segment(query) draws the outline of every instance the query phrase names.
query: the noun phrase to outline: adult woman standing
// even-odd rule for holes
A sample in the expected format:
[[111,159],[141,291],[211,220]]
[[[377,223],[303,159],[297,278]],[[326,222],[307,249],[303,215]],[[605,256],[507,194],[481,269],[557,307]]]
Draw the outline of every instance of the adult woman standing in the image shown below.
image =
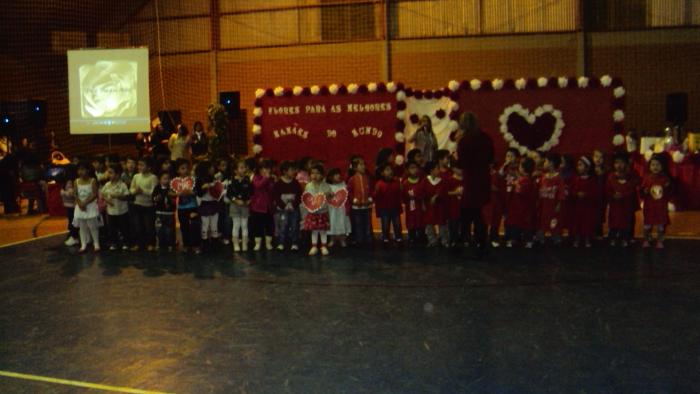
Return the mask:
[[433,131],[430,116],[424,115],[420,119],[417,131],[408,139],[408,143],[414,143],[416,149],[420,150],[426,163],[434,160],[435,158],[438,147],[437,139]]
[[192,156],[196,159],[202,159],[207,156],[208,150],[208,138],[204,130],[202,122],[196,121],[193,125],[193,130],[194,132],[192,136],[191,141]]
[[471,232],[471,226],[474,225],[474,239],[477,244],[477,257],[482,258],[486,245],[486,231],[484,219],[482,213],[482,209],[490,201],[490,166],[494,158],[493,142],[489,136],[481,131],[474,114],[470,112],[464,112],[459,119],[458,144],[457,150],[458,164],[463,171],[462,220],[467,232]]
[[191,141],[187,127],[185,124],[179,124],[177,127],[177,132],[172,134],[168,142],[168,146],[170,150],[170,160],[174,162],[179,159],[190,160],[190,147]]

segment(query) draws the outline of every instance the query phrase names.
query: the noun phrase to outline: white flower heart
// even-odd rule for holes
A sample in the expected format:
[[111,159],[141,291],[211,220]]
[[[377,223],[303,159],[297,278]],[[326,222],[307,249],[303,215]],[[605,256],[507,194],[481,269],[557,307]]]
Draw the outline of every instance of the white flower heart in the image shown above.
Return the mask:
[[500,129],[504,139],[511,148],[515,148],[522,154],[530,153],[530,149],[520,144],[509,130],[508,125],[508,121],[511,114],[516,113],[532,125],[536,122],[536,118],[547,113],[551,114],[555,119],[554,131],[548,140],[544,142],[541,146],[535,149],[544,152],[559,144],[561,135],[565,126],[562,116],[562,112],[554,107],[550,104],[543,105],[537,108],[532,113],[521,105],[517,103],[505,108],[499,117]]

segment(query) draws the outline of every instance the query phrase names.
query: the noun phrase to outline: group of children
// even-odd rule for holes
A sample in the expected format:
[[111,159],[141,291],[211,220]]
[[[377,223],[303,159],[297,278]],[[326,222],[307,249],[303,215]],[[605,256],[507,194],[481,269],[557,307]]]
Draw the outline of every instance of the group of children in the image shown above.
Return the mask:
[[665,229],[669,224],[669,207],[672,181],[665,171],[667,157],[663,154],[654,155],[649,161],[646,173],[641,177],[633,168],[629,154],[622,152],[614,153],[612,170],[607,168],[603,151],[594,151],[591,157],[581,156],[574,164],[572,158],[554,153],[541,154],[536,151],[525,157],[520,157],[517,150],[509,149],[503,164],[492,169],[492,196],[489,213],[491,243],[495,247],[500,246],[498,232],[503,219],[505,227],[506,246],[511,247],[520,241],[529,249],[536,243],[544,243],[548,235],[555,245],[561,243],[565,231],[572,240],[574,247],[591,247],[593,238],[603,238],[603,226],[607,218],[608,238],[611,246],[627,247],[633,239],[637,211],[642,207],[644,222],[644,236],[643,247],[652,247],[652,229],[657,228],[656,248],[663,249]]
[[[70,233],[66,245],[79,245],[83,253],[91,242],[98,252],[101,238],[108,241],[110,250],[176,250],[176,221],[180,226],[182,250],[198,254],[211,248],[213,243],[232,244],[235,252],[267,250],[299,250],[302,245],[309,245],[308,255],[328,255],[332,246],[366,245],[372,242],[372,209],[381,223],[382,243],[402,243],[404,239],[401,217],[403,213],[410,243],[452,247],[470,243],[470,230],[461,218],[462,172],[448,150],[438,150],[433,161],[424,164],[422,152],[414,149],[407,156],[407,164],[400,166],[395,165],[391,152],[379,152],[374,178],[370,176],[364,158],[353,155],[347,172],[335,167],[326,172],[321,162],[306,157],[298,162],[284,161],[277,166],[272,160],[224,158],[213,161],[161,160],[156,164],[151,157],[99,160],[77,164],[77,177],[68,176],[61,193],[68,216]],[[645,237],[644,247],[650,246],[652,226],[658,230],[657,248],[662,248],[665,227],[669,224],[668,213],[670,178],[665,174],[663,157],[655,156],[650,160],[648,173],[642,179],[631,169],[627,154],[615,154],[612,172],[607,171],[602,152],[579,158],[573,172],[571,159],[552,153],[519,157],[517,150],[508,150],[503,164],[492,168],[492,199],[485,211],[490,227],[490,241],[493,247],[499,247],[501,222],[505,225],[506,247],[522,242],[527,249],[549,237],[557,245],[566,231],[575,245],[590,247],[594,237],[601,235],[607,211],[610,244],[627,246],[632,238],[636,212],[643,201]]]

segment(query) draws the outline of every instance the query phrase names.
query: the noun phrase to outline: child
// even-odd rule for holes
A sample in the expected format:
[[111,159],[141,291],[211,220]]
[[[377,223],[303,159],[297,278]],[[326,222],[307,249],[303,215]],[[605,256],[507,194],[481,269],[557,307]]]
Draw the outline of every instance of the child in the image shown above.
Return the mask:
[[130,192],[134,196],[135,226],[132,230],[136,233],[136,241],[131,250],[136,252],[141,248],[146,247],[149,252],[155,250],[155,213],[153,207],[152,192],[158,184],[158,178],[152,172],[153,163],[151,158],[146,157],[139,159],[137,165],[138,173],[134,175],[130,188]]
[[448,193],[448,198],[447,215],[450,247],[456,247],[458,243],[467,237],[471,233],[471,229],[467,227],[466,221],[461,221],[461,205],[463,190],[463,183],[462,168],[455,163],[451,163],[451,176],[448,176],[445,180]]
[[[491,189],[491,198],[488,207],[489,239],[493,248],[498,248],[500,245],[500,234],[499,234],[501,223],[505,210],[505,200],[506,186],[505,177],[502,176],[496,168],[495,164],[492,164],[490,169]],[[468,246],[468,241],[465,239],[465,246]]]
[[109,180],[102,188],[101,192],[103,200],[106,204],[108,229],[109,227],[110,250],[115,250],[121,245],[121,250],[128,250],[129,230],[129,219],[127,198],[129,198],[129,189],[126,184],[122,181],[122,166],[119,164],[112,164],[106,171]]
[[[498,175],[501,179],[497,179],[497,183],[501,183],[500,189],[502,189],[500,200],[503,203],[500,213],[497,208],[492,213],[490,232],[490,237],[492,241],[492,246],[499,247],[498,241],[493,242],[494,239],[498,240],[499,236],[499,231],[502,219],[507,215],[507,205],[512,196],[516,183],[519,178],[520,153],[517,149],[509,148],[506,152],[504,162],[498,171]],[[494,183],[493,178],[491,183]],[[497,199],[497,203],[500,201]]]
[[418,243],[422,238],[425,228],[423,222],[423,217],[425,209],[424,198],[425,200],[425,190],[424,181],[419,174],[419,164],[415,161],[410,161],[407,165],[407,176],[402,183],[402,195],[405,208],[405,219],[408,232],[408,239],[410,243]]
[[[428,240],[428,247],[434,247],[438,245],[438,239],[441,240],[443,246],[448,247],[449,245],[447,222],[447,198],[448,192],[446,183],[440,176],[440,169],[437,162],[432,161],[426,164],[425,170],[428,174],[425,183],[425,201],[426,209],[424,217],[424,222],[426,225],[426,233]],[[436,234],[435,226],[439,229]]]
[[[243,251],[247,251],[248,245],[248,225],[250,197],[252,193],[252,186],[248,172],[248,168],[245,161],[239,160],[235,165],[234,175],[228,185],[226,197],[231,202],[229,208],[229,214],[232,220],[232,225],[233,247],[235,252]],[[239,240],[242,241],[239,247]]]
[[201,222],[201,231],[202,249],[210,245],[219,238],[218,223],[219,200],[218,196],[212,195],[210,188],[215,187],[214,168],[209,161],[203,161],[198,163],[195,172],[195,190],[199,203],[198,211]]
[[95,253],[100,251],[99,228],[102,223],[100,222],[101,218],[97,205],[98,191],[98,184],[96,179],[92,176],[92,172],[89,164],[83,162],[78,165],[77,171],[78,177],[75,182],[76,188],[76,206],[74,216],[74,226],[79,228],[79,232],[81,244],[80,253],[86,252],[88,243],[92,241]]
[[[328,204],[324,201],[320,208],[313,212],[309,212],[304,219],[304,229],[311,232],[311,247],[309,253],[309,257],[318,254],[319,250],[317,246],[320,238],[321,246],[320,248],[321,254],[325,256],[329,254],[327,246],[327,232],[330,226],[328,211]],[[332,193],[330,187],[324,180],[324,171],[322,166],[318,165],[311,168],[310,175],[310,182],[306,185],[305,192],[313,195],[324,194],[327,198],[332,197]]]
[[[406,159],[407,157],[407,164],[414,163],[416,163],[421,173],[425,164],[424,159],[424,155],[423,155],[421,150],[416,148],[410,150],[407,154]],[[420,173],[420,177],[424,176],[422,175],[424,174]]]
[[[230,209],[226,200],[222,198],[218,203],[219,204],[218,227],[224,245],[229,245],[231,237],[232,223],[228,213]],[[217,162],[216,172],[214,176],[215,180],[222,182],[224,188],[227,188],[232,176],[231,171],[231,165],[227,157],[221,157]]]
[[294,251],[299,249],[298,243],[299,233],[300,216],[299,207],[301,200],[302,189],[298,181],[295,179],[297,171],[296,164],[290,161],[283,161],[280,166],[281,177],[274,185],[272,192],[275,208],[275,233],[277,236],[277,249],[283,251],[287,244],[291,245],[290,249]]
[[159,184],[154,190],[152,196],[156,212],[156,224],[158,243],[158,248],[162,250],[167,247],[168,252],[173,252],[175,245],[175,212],[176,204],[175,205],[176,192],[170,187],[171,179],[170,172],[164,171],[159,176]]
[[299,160],[299,170],[296,176],[296,179],[299,183],[303,189],[310,180],[310,170],[314,165],[314,160],[310,157],[304,157]]
[[381,178],[376,184],[374,192],[374,199],[376,206],[376,216],[380,219],[382,228],[382,241],[386,244],[390,242],[389,234],[390,228],[393,224],[394,238],[397,243],[402,243],[402,231],[400,218],[401,212],[401,192],[400,183],[394,179],[394,173],[391,165],[385,164],[379,171]]
[[591,161],[588,157],[582,156],[578,161],[576,167],[577,175],[573,177],[571,185],[571,194],[573,199],[572,216],[573,223],[572,234],[575,238],[573,246],[577,247],[583,242],[587,248],[591,248],[591,241],[595,234],[595,227],[597,222],[598,194],[598,188],[597,181],[593,174],[594,173]]
[[174,179],[179,182],[191,185],[191,188],[182,188],[176,191],[177,203],[177,212],[178,220],[182,237],[182,243],[185,252],[193,251],[197,254],[201,252],[199,248],[200,228],[201,224],[197,207],[197,201],[194,192],[194,187],[195,181],[191,174],[189,162],[185,159],[179,159],[174,162],[178,177]]
[[561,205],[559,216],[561,224],[562,233],[565,229],[568,233],[568,237],[573,236],[573,229],[574,221],[573,216],[575,200],[571,192],[571,187],[575,173],[575,163],[571,155],[561,155],[561,164],[559,168],[559,173],[563,182],[564,190],[564,199]]
[[[351,231],[351,224],[348,216],[347,201],[341,207],[336,207],[329,204],[329,211],[330,229],[329,234],[332,237],[331,246],[336,240],[344,249],[347,245],[346,240]],[[330,186],[331,192],[334,195],[341,191],[347,192],[347,185],[342,179],[342,177],[340,169],[334,168],[329,171],[327,177],[327,182]]]
[[251,210],[250,222],[251,228],[255,241],[254,251],[261,251],[262,240],[264,236],[266,249],[273,250],[272,239],[273,241],[274,223],[272,212],[273,201],[272,198],[272,190],[274,186],[274,180],[271,175],[271,163],[267,161],[263,161],[259,166],[257,173],[252,178],[253,191],[250,202],[250,212]]
[[605,189],[608,177],[608,172],[605,161],[605,157],[602,151],[597,149],[592,152],[592,159],[595,177],[596,177],[598,188],[598,205],[597,209],[598,213],[596,227],[596,236],[598,239],[602,239],[603,233],[603,225],[605,221],[605,216],[607,205],[607,201],[605,193]]
[[95,176],[97,180],[100,185],[104,185],[109,179],[106,173],[106,157],[101,155],[93,157],[92,164],[94,170]]
[[512,193],[507,203],[507,213],[505,222],[506,228],[506,236],[507,240],[506,247],[511,248],[515,242],[524,242],[526,248],[532,248],[533,244],[533,232],[535,228],[535,224],[537,197],[537,188],[533,179],[532,175],[535,169],[535,162],[531,157],[527,157],[520,161],[519,170],[520,175],[514,185]]
[[668,205],[670,201],[670,191],[671,183],[670,178],[664,173],[664,157],[659,154],[654,154],[649,162],[649,171],[643,179],[641,186],[641,194],[643,201],[644,231],[645,239],[643,243],[643,248],[649,248],[652,240],[652,231],[655,226],[657,230],[657,236],[656,249],[664,249],[664,243],[665,229],[670,223],[668,211]]
[[449,150],[445,149],[439,149],[436,153],[436,158],[440,172],[440,176],[443,180],[447,180],[450,176],[450,164],[451,159]]
[[546,232],[550,234],[555,245],[561,244],[561,221],[560,216],[561,208],[566,196],[565,185],[559,173],[559,168],[561,164],[561,157],[558,153],[549,152],[545,157],[543,164],[543,173],[539,179],[539,202],[536,240],[540,243],[545,243]]
[[370,243],[372,239],[371,228],[371,218],[370,213],[373,200],[372,197],[372,190],[364,159],[360,157],[354,157],[352,164],[354,175],[348,179],[348,198],[351,203],[351,226],[355,239],[356,244],[361,246]]
[[542,176],[543,170],[544,158],[542,152],[535,150],[529,152],[529,157],[533,159],[534,163],[534,169],[532,175],[533,179],[537,180]]
[[66,173],[65,182],[60,192],[62,200],[66,213],[68,221],[68,230],[69,234],[64,244],[67,246],[73,246],[79,243],[78,238],[79,238],[78,229],[73,224],[75,208],[75,171],[69,171],[70,166],[66,168]]
[[[125,156],[122,175],[122,180],[127,187],[130,187],[133,177],[136,173],[137,162],[132,156]],[[136,210],[134,207],[134,195],[129,194],[126,200],[128,205],[128,209],[129,229],[135,229],[137,221],[136,214]],[[127,241],[131,247],[137,243],[135,231],[130,231]]]
[[629,162],[629,157],[625,152],[620,152],[614,156],[614,171],[608,177],[606,184],[605,193],[609,207],[608,218],[610,246],[615,246],[618,242],[623,247],[627,247],[633,231],[632,225],[636,207],[638,203],[636,193],[637,183],[630,173],[628,164]]

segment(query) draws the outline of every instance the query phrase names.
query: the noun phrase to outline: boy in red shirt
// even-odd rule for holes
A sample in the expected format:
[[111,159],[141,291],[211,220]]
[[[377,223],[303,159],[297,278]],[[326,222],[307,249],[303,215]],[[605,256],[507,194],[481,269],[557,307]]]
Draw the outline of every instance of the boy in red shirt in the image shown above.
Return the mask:
[[420,176],[418,164],[412,161],[407,164],[407,175],[402,184],[402,197],[405,208],[405,219],[408,232],[408,239],[410,243],[416,243],[420,241],[425,228],[422,218],[425,210],[425,203],[424,205],[425,194],[424,179]]
[[374,199],[376,210],[376,216],[381,220],[382,234],[382,241],[386,244],[390,242],[389,234],[390,226],[393,227],[395,242],[400,243],[403,241],[400,217],[401,213],[401,193],[400,182],[394,178],[394,173],[391,165],[385,164],[379,171],[382,177],[376,184],[374,192]]
[[539,205],[538,209],[537,232],[536,238],[538,242],[544,243],[546,233],[550,233],[552,239],[555,245],[561,244],[561,222],[560,217],[561,207],[566,195],[565,186],[562,178],[559,173],[559,169],[561,162],[561,156],[554,152],[546,154],[543,164],[543,173],[540,177],[538,187],[539,197],[538,201]]
[[537,196],[537,190],[532,174],[535,168],[535,164],[534,160],[528,157],[521,160],[519,168],[520,175],[515,184],[510,198],[507,203],[507,214],[505,223],[506,227],[506,236],[507,240],[506,247],[511,248],[515,242],[524,241],[526,248],[532,248],[533,244],[532,238],[535,227],[535,223]]
[[636,192],[637,183],[629,170],[629,158],[626,153],[620,152],[614,156],[614,172],[610,173],[606,181],[605,194],[609,208],[608,215],[608,220],[610,245],[615,246],[619,242],[622,247],[627,247],[633,231],[632,224],[638,202]]

